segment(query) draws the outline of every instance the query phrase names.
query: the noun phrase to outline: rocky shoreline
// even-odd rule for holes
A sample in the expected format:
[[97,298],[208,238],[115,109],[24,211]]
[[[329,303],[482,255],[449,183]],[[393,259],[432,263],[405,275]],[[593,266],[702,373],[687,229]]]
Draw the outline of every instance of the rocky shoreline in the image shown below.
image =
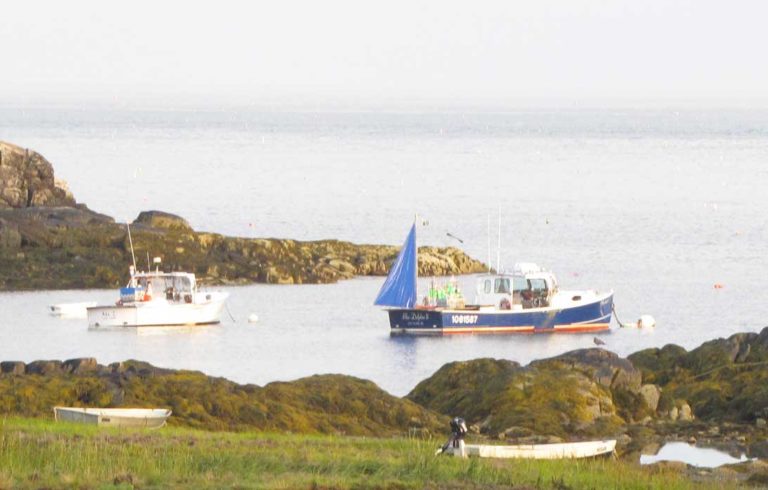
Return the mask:
[[[601,348],[574,350],[555,357],[534,361],[524,367],[512,360],[484,359],[447,363],[400,400],[388,394],[371,382],[340,375],[316,376],[288,383],[274,383],[264,387],[303,385],[301,395],[310,399],[336,385],[332,391],[347,392],[346,403],[365,403],[365,396],[355,402],[354,391],[343,387],[347,384],[364,383],[376,397],[386,397],[428,410],[430,423],[419,425],[445,433],[446,427],[432,424],[459,415],[466,419],[472,434],[483,438],[521,443],[544,443],[603,437],[617,438],[622,455],[640,451],[646,445],[668,440],[697,442],[745,450],[748,456],[768,457],[768,425],[765,418],[768,411],[768,370],[768,326],[762,332],[737,334],[725,339],[712,340],[690,351],[674,345],[643,350],[624,358]],[[240,385],[221,378],[212,378],[198,372],[161,369],[136,360],[102,366],[93,358],[62,361],[0,362],[0,414],[43,415],[50,409],[39,395],[49,391],[45,384],[51,379],[72,384],[71,388],[55,395],[62,397],[49,403],[90,404],[94,406],[119,406],[132,403],[174,406],[169,397],[177,397],[185,382],[200,385],[201,390],[218,390],[217,384],[233,393],[252,394],[263,389],[253,385]],[[207,415],[194,419],[216,418],[216,409],[202,402],[207,395],[189,393],[181,398],[203,403]],[[27,382],[39,389],[37,396],[25,398]],[[146,384],[153,384],[158,398],[146,398]],[[407,425],[389,427],[393,430],[407,430]],[[717,368],[707,367],[712,359],[717,359]],[[26,404],[45,405],[41,411]],[[301,427],[284,427],[288,430],[302,431]],[[138,396],[130,390],[136,389],[144,395]]]
[[[450,417],[463,416],[470,427],[470,439],[525,444],[608,438],[617,439],[619,457],[636,462],[641,454],[654,454],[664,442],[678,441],[718,448],[737,456],[742,453],[751,458],[768,458],[768,333],[767,327],[759,333],[740,333],[725,339],[712,340],[690,351],[674,345],[640,351],[625,358],[599,348],[577,350],[522,366],[511,360],[481,359],[446,364],[402,398],[392,396],[369,381],[343,375],[320,375],[289,382],[271,383],[265,386],[243,385],[197,372],[162,369],[135,360],[103,366],[94,359],[0,363],[0,414],[49,418],[53,405],[106,407],[135,406],[172,408],[174,425],[216,430],[249,430],[356,435],[417,435],[444,439]],[[768,464],[758,460],[709,470],[672,463],[658,463],[649,469],[675,467],[695,478],[754,483],[768,482]]]
[[[64,182],[55,179],[52,165],[37,153],[0,141],[0,284],[0,290],[92,288],[115,287],[125,282],[131,257],[127,228],[110,217],[90,210],[85,205],[77,203]],[[166,270],[184,270],[194,272],[206,284],[235,284],[266,283],[281,284],[330,283],[359,276],[381,276],[386,274],[398,251],[398,247],[383,245],[362,245],[334,240],[304,241],[271,238],[249,239],[195,231],[183,218],[159,211],[148,211],[140,214],[131,226],[134,249],[140,264],[149,256],[161,256]],[[419,247],[419,274],[423,276],[465,274],[486,271],[485,265],[453,247]]]

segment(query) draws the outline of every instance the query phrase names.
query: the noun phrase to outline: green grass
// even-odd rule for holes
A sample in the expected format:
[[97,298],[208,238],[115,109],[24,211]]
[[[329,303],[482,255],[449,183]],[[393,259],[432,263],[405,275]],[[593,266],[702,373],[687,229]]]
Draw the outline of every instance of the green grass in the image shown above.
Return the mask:
[[0,421],[0,488],[332,488],[609,488],[662,488],[666,490],[694,488],[694,484],[673,470],[650,471],[633,464],[610,459],[573,461],[489,460],[436,457],[432,454],[441,441],[401,438],[374,438],[252,433],[225,433],[176,428],[165,428],[153,431],[114,429],[59,423],[36,419],[7,418]]

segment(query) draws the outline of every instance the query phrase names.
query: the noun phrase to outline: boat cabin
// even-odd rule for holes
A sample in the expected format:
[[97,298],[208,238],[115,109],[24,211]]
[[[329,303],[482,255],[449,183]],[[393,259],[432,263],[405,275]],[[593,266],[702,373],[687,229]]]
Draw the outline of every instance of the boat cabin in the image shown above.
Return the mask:
[[196,282],[194,274],[182,272],[172,272],[168,273],[156,271],[154,272],[139,272],[131,275],[128,285],[120,290],[120,298],[122,303],[149,301],[157,299],[165,299],[166,301],[192,303],[193,295],[196,290]]
[[545,307],[549,306],[553,295],[557,292],[558,287],[555,276],[550,272],[544,270],[535,264],[529,263],[516,264],[512,271],[498,274],[491,274],[478,278],[475,303],[479,305],[491,305],[501,309],[524,309]]

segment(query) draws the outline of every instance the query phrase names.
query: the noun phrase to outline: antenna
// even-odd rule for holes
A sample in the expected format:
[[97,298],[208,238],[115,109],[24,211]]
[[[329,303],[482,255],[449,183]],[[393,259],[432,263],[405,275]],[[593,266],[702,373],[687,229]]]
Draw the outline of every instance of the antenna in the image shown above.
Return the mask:
[[500,257],[501,243],[501,206],[499,203],[498,214],[498,235],[497,258],[497,273],[501,273]]
[[490,275],[492,266],[491,257],[491,248],[490,225],[490,213],[488,213],[487,216],[487,234],[488,256],[487,262],[488,266],[488,272]]
[[130,247],[132,257],[133,267],[135,271],[136,269],[136,261],[133,244],[132,243],[132,238],[130,230],[130,225],[127,221],[126,223],[127,229]]

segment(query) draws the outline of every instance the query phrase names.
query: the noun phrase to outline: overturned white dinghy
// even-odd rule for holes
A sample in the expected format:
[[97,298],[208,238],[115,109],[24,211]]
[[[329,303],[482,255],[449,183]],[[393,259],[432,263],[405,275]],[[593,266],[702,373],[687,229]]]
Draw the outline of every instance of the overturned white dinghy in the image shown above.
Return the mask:
[[[597,457],[613,453],[616,446],[616,440],[606,440],[602,441],[594,441],[567,443],[505,446],[499,445],[482,445],[462,444],[464,451],[464,456],[473,456],[489,458],[514,458],[537,459],[572,459]],[[461,447],[448,447],[444,453],[460,456]]]
[[170,409],[113,408],[91,408],[69,407],[54,407],[55,421],[63,421],[89,424],[93,425],[150,428],[158,428],[163,426],[172,412]]

